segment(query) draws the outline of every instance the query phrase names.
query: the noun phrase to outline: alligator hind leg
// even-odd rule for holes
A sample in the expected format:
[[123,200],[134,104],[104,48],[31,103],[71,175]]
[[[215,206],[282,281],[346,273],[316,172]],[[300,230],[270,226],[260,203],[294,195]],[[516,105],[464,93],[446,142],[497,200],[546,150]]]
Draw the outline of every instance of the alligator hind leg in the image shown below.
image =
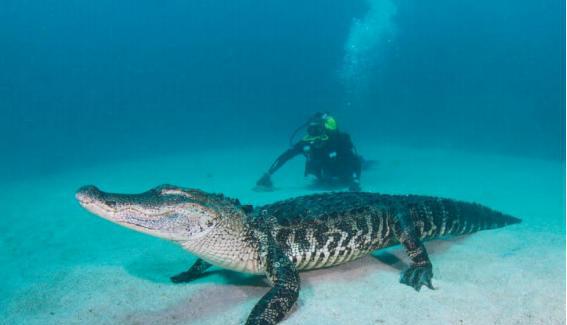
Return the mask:
[[276,324],[282,320],[291,309],[298,298],[300,287],[300,280],[298,272],[295,266],[283,252],[274,240],[268,240],[268,244],[265,251],[266,255],[264,263],[266,275],[273,285],[270,291],[262,297],[260,301],[256,304],[246,322],[246,325],[267,325]]
[[434,289],[431,283],[432,275],[433,277],[432,266],[425,247],[420,240],[410,216],[406,213],[401,213],[396,216],[394,226],[395,234],[400,242],[404,247],[411,261],[410,268],[403,272],[400,279],[400,283],[408,285],[419,291],[423,285],[424,285],[431,289]]
[[208,268],[212,266],[211,264],[199,258],[198,258],[196,262],[193,264],[189,270],[176,275],[170,277],[171,281],[175,283],[189,282],[202,276],[204,271],[208,269]]

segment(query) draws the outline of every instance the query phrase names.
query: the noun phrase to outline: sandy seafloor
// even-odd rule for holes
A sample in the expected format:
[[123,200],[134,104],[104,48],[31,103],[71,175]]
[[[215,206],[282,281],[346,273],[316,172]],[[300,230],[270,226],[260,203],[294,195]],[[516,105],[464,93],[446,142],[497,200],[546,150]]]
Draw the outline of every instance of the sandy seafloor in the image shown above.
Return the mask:
[[[298,158],[273,177],[277,191],[262,194],[251,190],[256,180],[280,151],[276,148],[262,150],[241,148],[230,151],[214,151],[86,167],[39,179],[1,184],[2,221],[0,225],[0,323],[9,324],[241,324],[255,304],[268,289],[264,279],[214,268],[208,276],[187,284],[171,284],[168,277],[187,269],[196,258],[174,244],[123,228],[88,214],[74,201],[74,191],[81,185],[94,184],[107,191],[140,192],[163,182],[225,193],[247,203],[262,204],[285,198],[314,192],[302,175],[302,159]],[[426,243],[434,268],[434,290],[423,289],[419,292],[398,283],[400,271],[406,267],[408,261],[400,247],[395,247],[338,267],[302,273],[302,289],[297,306],[284,324],[565,324],[565,163],[495,155],[482,155],[457,151],[363,146],[358,149],[369,158],[378,159],[380,164],[363,175],[363,189],[372,192],[427,194],[478,202],[524,219],[523,224],[478,233],[457,239]]]

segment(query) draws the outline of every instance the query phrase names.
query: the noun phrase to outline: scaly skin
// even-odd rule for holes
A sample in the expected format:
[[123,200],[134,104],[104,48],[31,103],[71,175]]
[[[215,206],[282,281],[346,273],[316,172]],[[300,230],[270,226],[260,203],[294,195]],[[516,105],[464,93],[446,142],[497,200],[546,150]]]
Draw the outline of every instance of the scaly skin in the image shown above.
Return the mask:
[[411,261],[409,269],[403,272],[400,282],[419,290],[423,285],[431,288],[432,266],[422,241],[448,236],[456,236],[517,223],[518,219],[476,204],[426,196],[386,195],[367,193],[329,193],[299,197],[255,208],[243,205],[236,200],[198,190],[164,185],[143,193],[130,195],[106,193],[91,186],[80,189],[76,196],[83,207],[104,218],[132,229],[177,242],[199,258],[189,270],[173,277],[172,282],[187,282],[197,278],[212,265],[237,271],[266,275],[274,287],[258,302],[247,320],[247,324],[275,324],[282,320],[297,300],[300,287],[299,271],[329,267],[357,259],[379,249],[399,244],[403,245]]

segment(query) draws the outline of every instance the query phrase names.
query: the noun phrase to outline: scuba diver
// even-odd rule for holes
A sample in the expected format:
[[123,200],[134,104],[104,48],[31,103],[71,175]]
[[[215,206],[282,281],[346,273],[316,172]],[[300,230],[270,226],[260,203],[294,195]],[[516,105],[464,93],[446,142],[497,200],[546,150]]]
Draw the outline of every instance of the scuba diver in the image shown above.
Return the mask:
[[[290,138],[290,143],[292,147],[279,156],[264,175],[255,184],[262,189],[272,189],[273,185],[270,177],[288,161],[298,155],[303,154],[306,158],[305,171],[304,176],[312,175],[316,177],[317,184],[327,186],[348,186],[350,191],[360,191],[360,179],[362,164],[362,159],[357,153],[349,135],[338,130],[337,123],[335,119],[327,113],[317,113],[305,123],[296,129]],[[302,140],[293,145],[293,138],[302,128],[307,128],[307,133]]]

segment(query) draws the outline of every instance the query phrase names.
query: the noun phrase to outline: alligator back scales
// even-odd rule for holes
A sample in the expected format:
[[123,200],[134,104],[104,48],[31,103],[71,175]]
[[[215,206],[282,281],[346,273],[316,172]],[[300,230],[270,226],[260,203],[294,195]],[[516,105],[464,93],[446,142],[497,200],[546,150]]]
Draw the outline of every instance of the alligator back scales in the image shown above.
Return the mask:
[[480,205],[447,199],[426,196],[408,195],[386,195],[370,193],[362,193],[340,192],[340,193],[319,194],[294,198],[260,207],[254,211],[252,223],[256,227],[263,223],[270,223],[269,231],[300,271],[337,265],[366,255],[375,250],[395,245],[400,243],[396,234],[396,214],[407,212],[421,241],[450,236],[464,235],[481,230],[496,228],[518,222],[519,220]]

